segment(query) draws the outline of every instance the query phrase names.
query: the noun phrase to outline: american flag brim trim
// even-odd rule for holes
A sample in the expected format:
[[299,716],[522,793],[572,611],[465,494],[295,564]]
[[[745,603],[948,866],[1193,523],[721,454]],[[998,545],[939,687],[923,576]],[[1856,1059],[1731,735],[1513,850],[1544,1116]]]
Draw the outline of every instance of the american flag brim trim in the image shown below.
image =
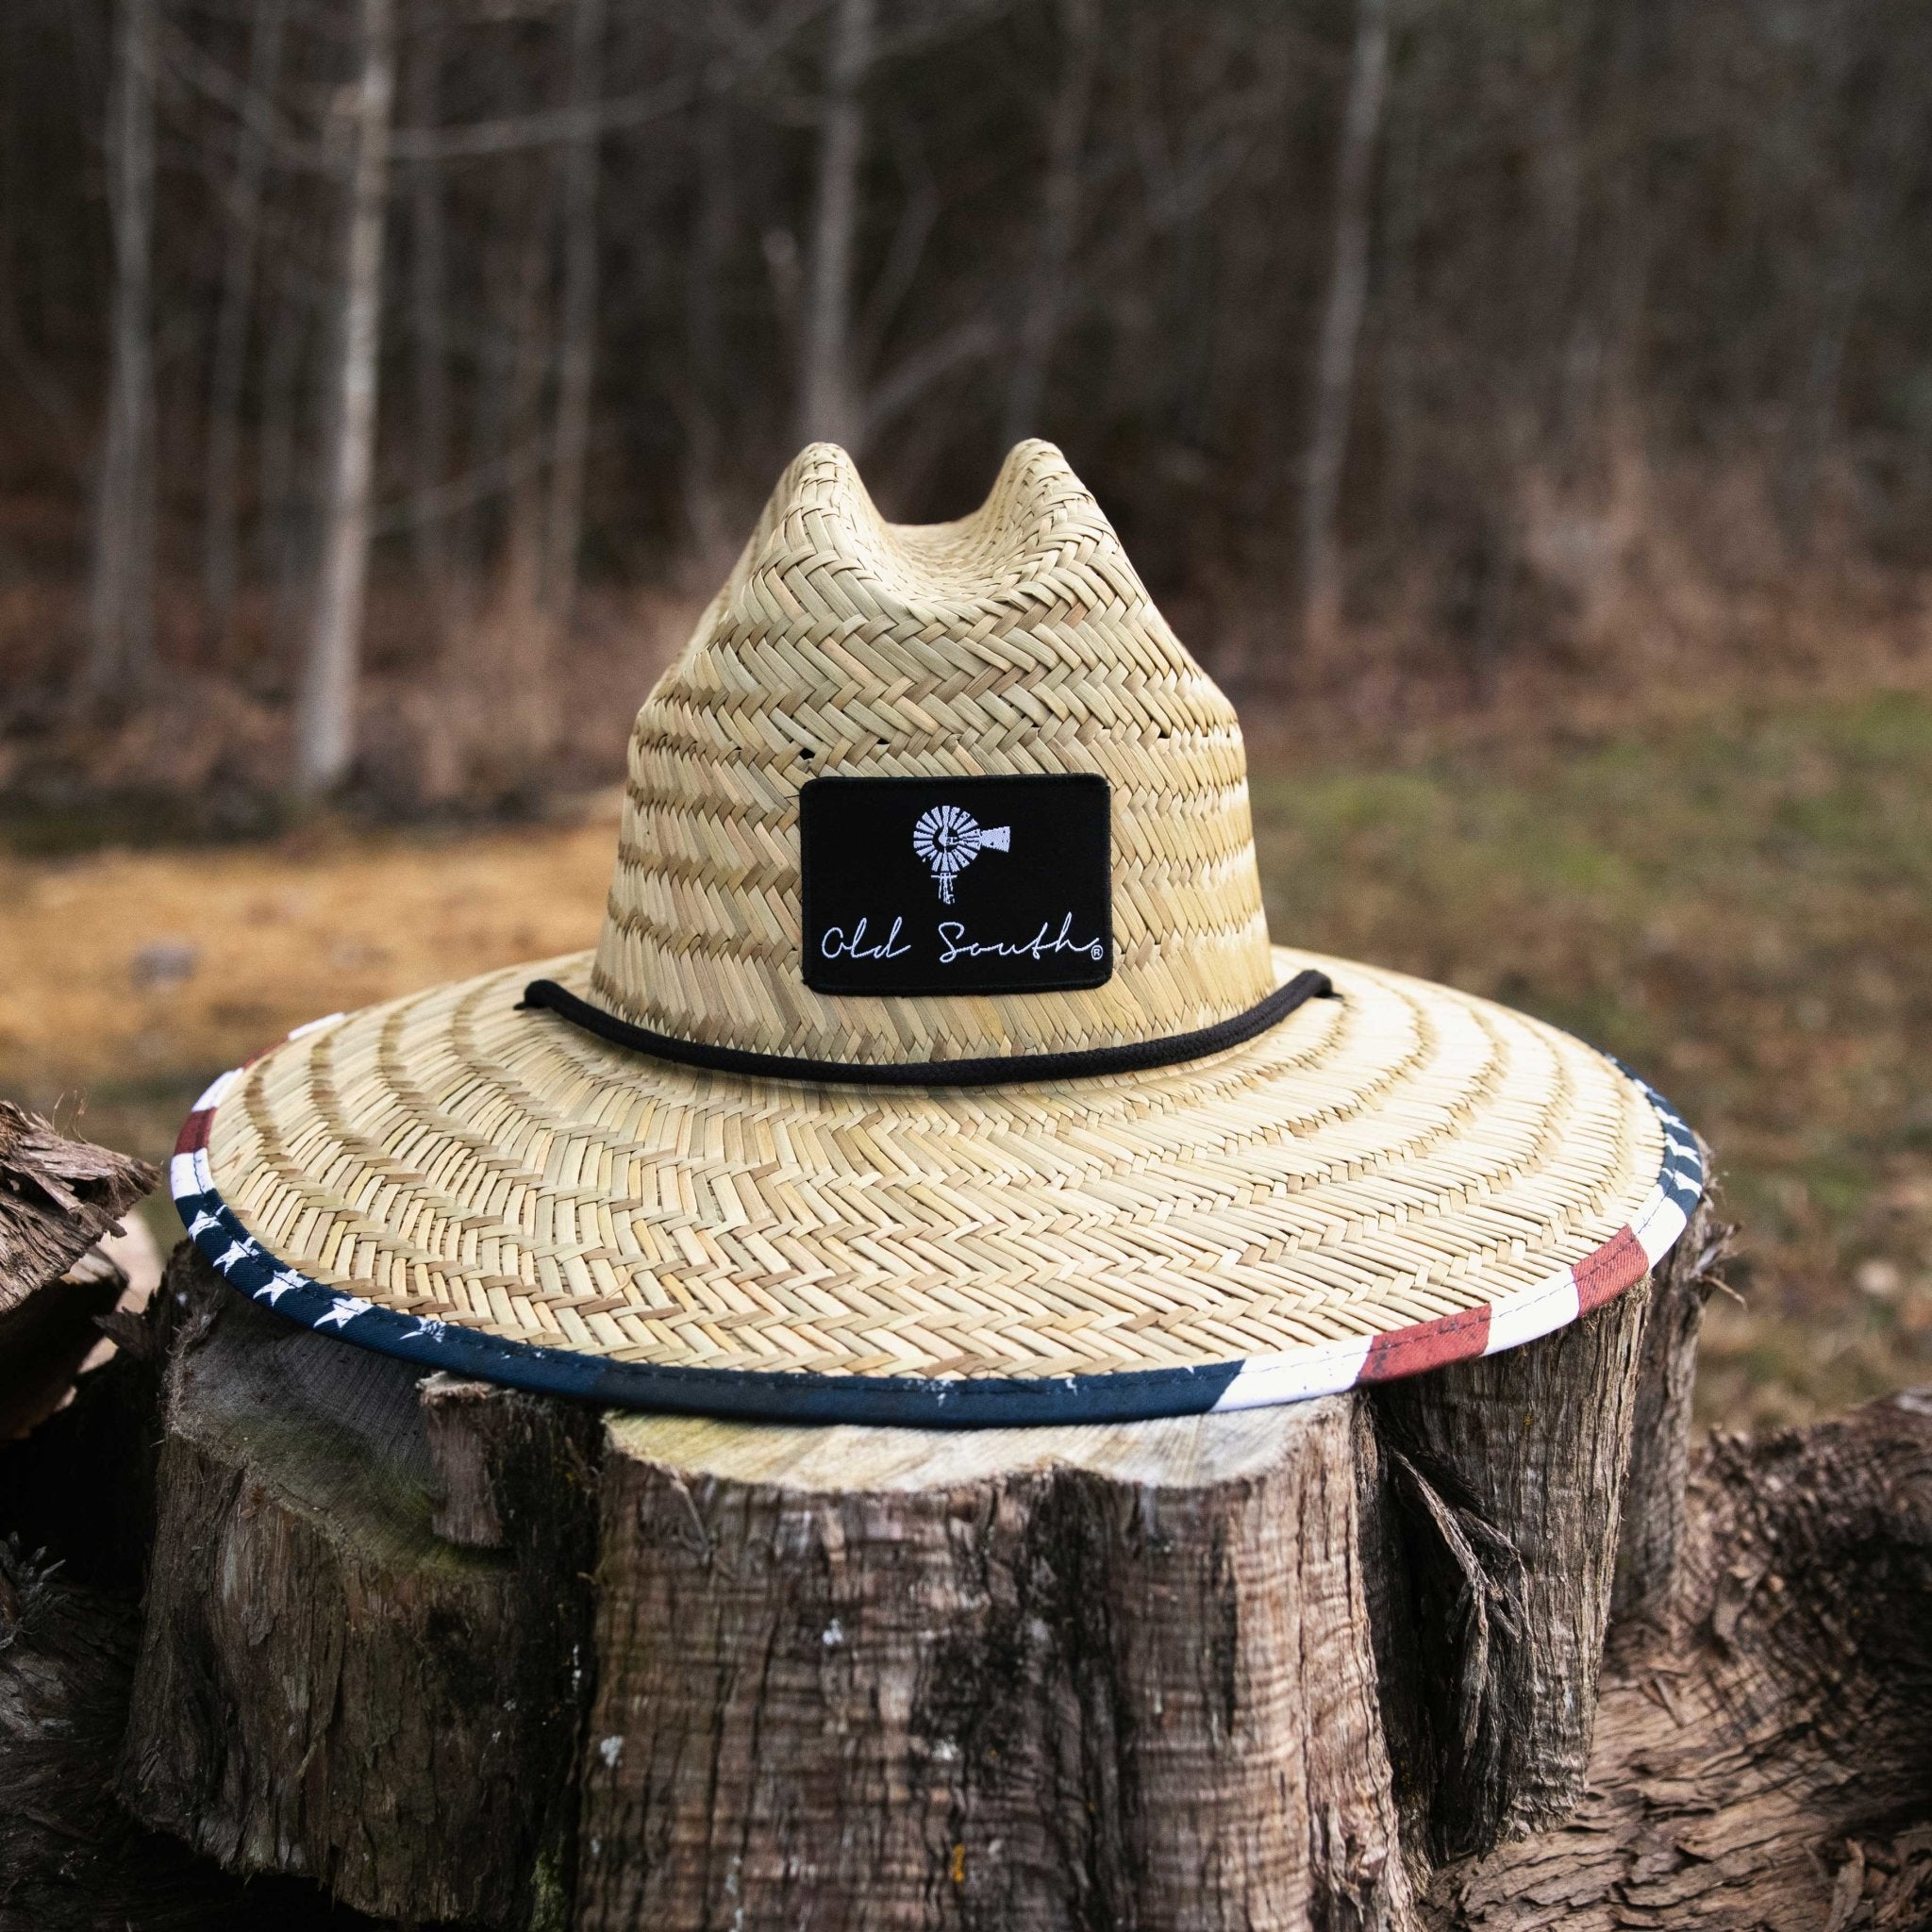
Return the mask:
[[1664,1154],[1657,1178],[1629,1223],[1586,1256],[1510,1297],[1410,1326],[1280,1356],[1201,1366],[1051,1378],[938,1378],[748,1372],[624,1362],[502,1339],[433,1317],[408,1316],[316,1282],[263,1248],[215,1189],[207,1151],[215,1112],[246,1069],[225,1073],[201,1096],[184,1127],[170,1165],[171,1191],[191,1239],[232,1289],[288,1320],[424,1367],[622,1408],[774,1421],[965,1427],[1128,1421],[1294,1403],[1518,1347],[1572,1323],[1642,1279],[1680,1238],[1705,1190],[1705,1169],[1697,1141],[1674,1106],[1628,1068],[1623,1068],[1659,1117]]

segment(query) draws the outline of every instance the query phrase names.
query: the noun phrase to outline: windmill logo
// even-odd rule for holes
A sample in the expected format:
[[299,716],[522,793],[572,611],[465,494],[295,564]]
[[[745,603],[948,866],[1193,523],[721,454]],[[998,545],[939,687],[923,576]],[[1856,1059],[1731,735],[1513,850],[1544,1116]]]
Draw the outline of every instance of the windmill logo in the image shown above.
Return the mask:
[[1007,852],[1010,849],[1010,826],[982,827],[967,811],[954,805],[940,805],[922,813],[913,829],[912,841],[915,854],[930,866],[941,904],[953,904],[956,877],[984,850]]

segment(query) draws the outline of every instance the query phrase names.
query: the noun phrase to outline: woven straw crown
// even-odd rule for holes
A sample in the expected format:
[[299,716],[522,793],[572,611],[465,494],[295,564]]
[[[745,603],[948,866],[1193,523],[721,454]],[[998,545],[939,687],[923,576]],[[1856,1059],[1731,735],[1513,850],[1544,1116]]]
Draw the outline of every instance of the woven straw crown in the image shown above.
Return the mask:
[[[847,454],[830,443],[808,446],[787,470],[730,577],[635,721],[620,852],[591,984],[592,995],[622,1018],[665,1034],[753,1051],[870,1064],[1090,1049],[1190,1032],[1244,1011],[1274,986],[1252,838],[1243,751],[1236,713],[1162,620],[1100,508],[1053,444],[1031,441],[1013,449],[983,508],[955,524],[894,527],[880,517]],[[845,997],[812,992],[802,981],[798,793],[805,781],[831,770],[844,776],[962,776],[1096,772],[1111,782],[1115,974],[1099,989],[967,999]]]

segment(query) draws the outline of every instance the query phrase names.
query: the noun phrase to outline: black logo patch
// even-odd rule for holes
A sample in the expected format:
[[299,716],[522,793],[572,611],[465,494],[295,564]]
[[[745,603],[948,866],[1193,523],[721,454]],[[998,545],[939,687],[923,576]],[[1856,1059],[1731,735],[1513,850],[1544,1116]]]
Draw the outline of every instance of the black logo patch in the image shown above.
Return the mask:
[[820,777],[806,783],[800,795],[805,983],[815,991],[850,994],[967,994],[1091,988],[1112,976],[1110,795],[1107,780],[1096,774],[951,779]]

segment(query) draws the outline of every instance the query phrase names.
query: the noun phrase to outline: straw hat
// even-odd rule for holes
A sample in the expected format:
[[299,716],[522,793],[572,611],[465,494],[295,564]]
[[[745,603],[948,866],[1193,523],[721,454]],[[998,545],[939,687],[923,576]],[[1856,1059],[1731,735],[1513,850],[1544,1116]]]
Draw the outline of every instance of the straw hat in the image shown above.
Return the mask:
[[841,450],[817,444],[791,464],[727,582],[637,717],[612,888],[596,949],[318,1021],[211,1087],[183,1130],[173,1186],[190,1232],[234,1288],[302,1323],[421,1363],[610,1403],[709,1413],[951,1424],[1108,1419],[1284,1402],[1516,1345],[1565,1324],[1641,1278],[1681,1231],[1703,1183],[1695,1141],[1660,1096],[1605,1057],[1550,1026],[1451,989],[1269,943],[1236,714],[1158,613],[1097,505],[1050,444],[1017,447],[978,512],[935,527],[886,525]]

